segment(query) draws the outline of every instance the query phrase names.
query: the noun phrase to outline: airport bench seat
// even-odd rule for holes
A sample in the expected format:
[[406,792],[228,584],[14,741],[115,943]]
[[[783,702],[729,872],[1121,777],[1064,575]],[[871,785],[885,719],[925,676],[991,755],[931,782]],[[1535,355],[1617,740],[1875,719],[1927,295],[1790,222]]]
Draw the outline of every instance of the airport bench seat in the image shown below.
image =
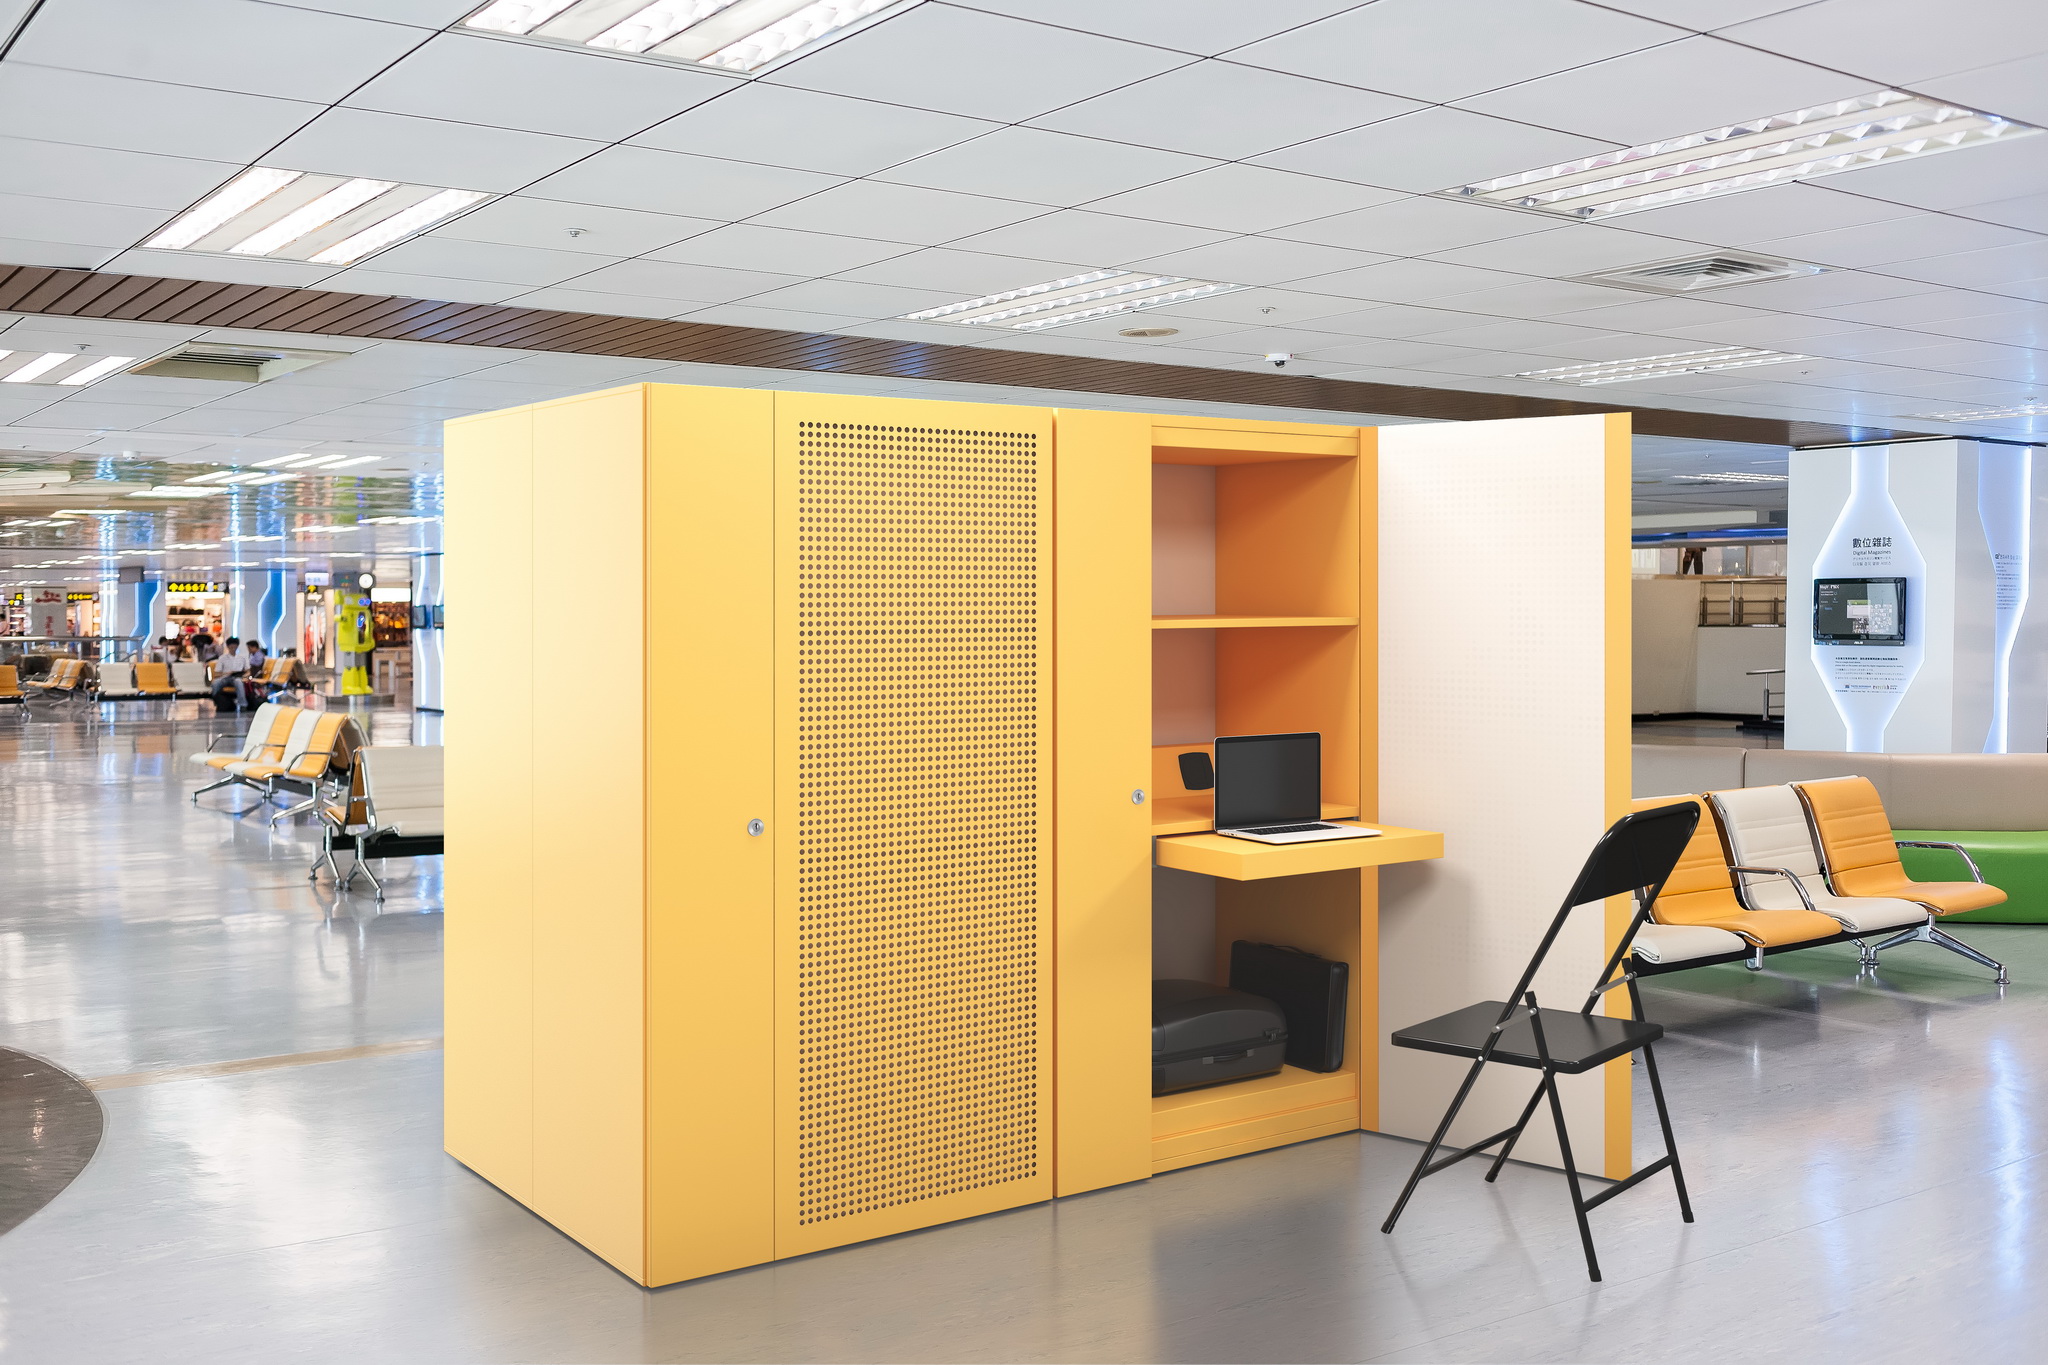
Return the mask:
[[[337,876],[339,889],[347,889],[359,871],[371,881],[378,900],[384,900],[384,887],[367,863],[390,858],[441,855],[444,851],[443,747],[439,746],[380,746],[363,748],[355,752],[349,794],[340,805],[323,807],[323,850],[310,875],[316,879],[323,863]],[[341,875],[334,853],[352,850],[355,860],[346,876]]]

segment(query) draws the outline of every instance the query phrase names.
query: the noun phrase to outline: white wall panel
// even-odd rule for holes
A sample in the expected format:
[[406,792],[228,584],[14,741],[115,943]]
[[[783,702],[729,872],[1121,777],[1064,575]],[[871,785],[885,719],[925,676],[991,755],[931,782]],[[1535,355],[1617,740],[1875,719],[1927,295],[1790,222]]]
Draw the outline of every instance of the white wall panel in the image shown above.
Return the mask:
[[[1610,447],[1606,417],[1588,416],[1380,428],[1379,435],[1381,616],[1380,811],[1389,822],[1445,832],[1443,860],[1381,870],[1381,1128],[1397,1135],[1427,1138],[1465,1072],[1461,1061],[1387,1046],[1387,1032],[1510,991],[1625,788],[1627,695],[1609,697],[1610,677],[1627,687],[1628,597],[1626,519],[1611,523],[1609,497],[1625,495],[1626,434]],[[1575,1010],[1597,978],[1604,958],[1603,909],[1579,910],[1554,948],[1535,989],[1545,1005]],[[1529,1071],[1491,1066],[1451,1138],[1466,1143],[1512,1123],[1535,1078]],[[1603,1170],[1606,1111],[1601,1080],[1591,1076],[1564,1080],[1575,1155],[1586,1169]],[[1554,1163],[1556,1146],[1548,1124],[1532,1124],[1516,1157]],[[1622,672],[1609,670],[1611,647],[1624,652]],[[1522,548],[1539,537],[1547,552],[1530,558]]]

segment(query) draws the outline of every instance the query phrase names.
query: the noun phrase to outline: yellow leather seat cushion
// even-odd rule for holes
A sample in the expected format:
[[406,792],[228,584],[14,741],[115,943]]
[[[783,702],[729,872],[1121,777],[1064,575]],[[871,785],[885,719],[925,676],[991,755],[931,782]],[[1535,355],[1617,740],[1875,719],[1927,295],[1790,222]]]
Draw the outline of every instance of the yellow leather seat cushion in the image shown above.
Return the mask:
[[1864,777],[1845,777],[1795,784],[1813,817],[1831,884],[1836,894],[1849,897],[1903,899],[1926,905],[1940,915],[1997,906],[2008,899],[2004,890],[1974,882],[1915,882],[1908,877],[1899,858],[1889,818],[1874,785]]
[[1632,810],[1646,810],[1688,799],[1703,807],[1701,820],[1652,909],[1652,918],[1657,924],[1714,927],[1737,933],[1751,943],[1774,947],[1832,937],[1841,932],[1841,925],[1831,917],[1804,910],[1747,911],[1736,897],[1713,810],[1695,797],[1681,798],[1650,798],[1632,802]]

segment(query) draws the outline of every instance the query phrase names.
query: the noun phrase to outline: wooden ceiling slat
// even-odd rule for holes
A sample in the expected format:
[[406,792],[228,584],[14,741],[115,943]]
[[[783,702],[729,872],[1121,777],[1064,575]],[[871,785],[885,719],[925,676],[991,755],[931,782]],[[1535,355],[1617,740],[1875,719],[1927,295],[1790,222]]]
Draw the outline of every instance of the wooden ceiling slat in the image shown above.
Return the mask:
[[56,317],[87,317],[571,353],[606,355],[651,361],[858,375],[1441,420],[1473,420],[1628,411],[1639,434],[1775,445],[1811,445],[1916,435],[1896,430],[1486,393],[1136,361],[1106,360],[1012,350],[526,308],[0,264],[0,310]]

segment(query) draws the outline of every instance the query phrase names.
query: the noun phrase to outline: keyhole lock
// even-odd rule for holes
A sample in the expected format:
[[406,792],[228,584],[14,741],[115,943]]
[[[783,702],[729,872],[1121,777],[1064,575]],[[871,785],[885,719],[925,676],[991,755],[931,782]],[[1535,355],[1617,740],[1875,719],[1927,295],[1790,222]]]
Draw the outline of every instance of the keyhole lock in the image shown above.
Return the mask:
[[766,826],[765,821],[757,818],[749,821],[746,828],[749,836],[758,837],[765,833]]
[[1141,789],[1134,789],[1131,794],[1131,800],[1133,804],[1143,804],[1146,798],[1145,790]]

